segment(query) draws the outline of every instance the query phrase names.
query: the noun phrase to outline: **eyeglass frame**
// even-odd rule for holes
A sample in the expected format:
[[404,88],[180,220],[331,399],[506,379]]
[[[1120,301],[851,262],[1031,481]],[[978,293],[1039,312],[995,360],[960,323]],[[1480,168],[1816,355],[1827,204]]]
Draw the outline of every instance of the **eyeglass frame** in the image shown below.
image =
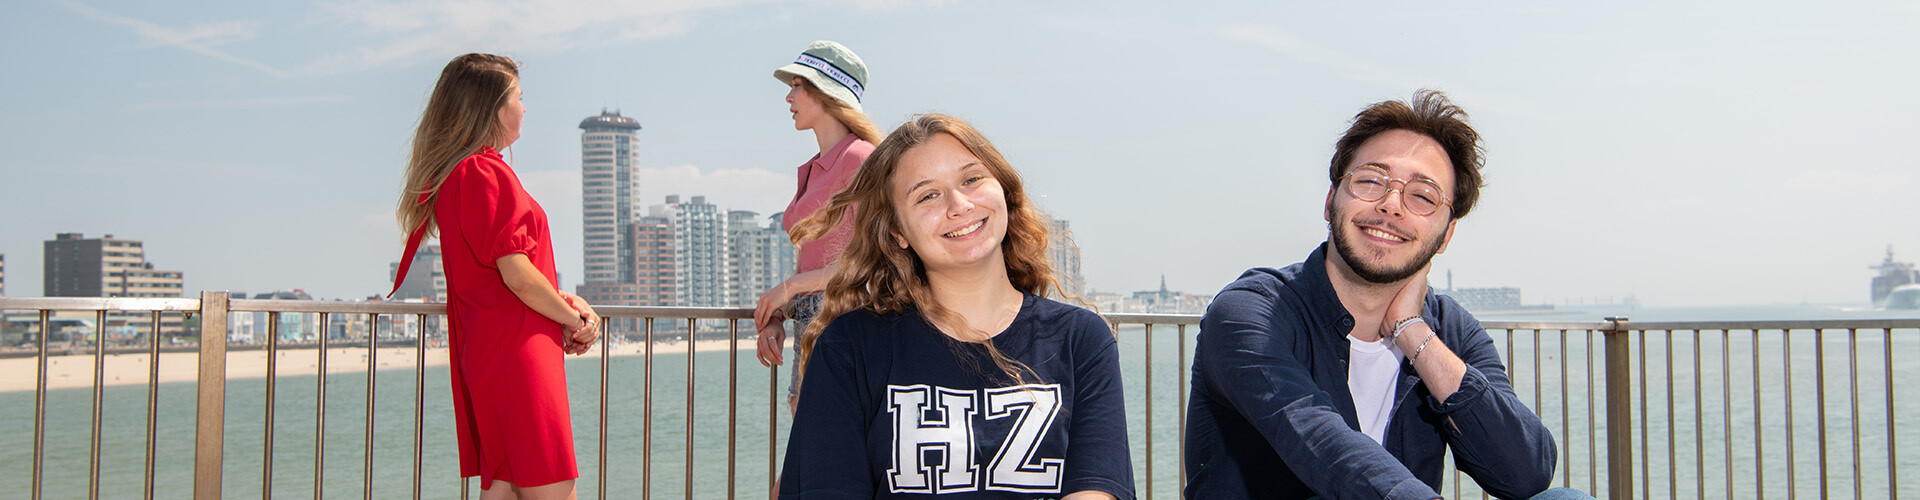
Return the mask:
[[[1387,169],[1380,165],[1369,163],[1351,168],[1339,178],[1339,183],[1343,191],[1349,195],[1364,202],[1373,203],[1381,201],[1397,190],[1401,195],[1400,203],[1402,207],[1407,207],[1405,186],[1412,182],[1421,182],[1433,187],[1440,197],[1440,203],[1429,213],[1418,213],[1409,208],[1407,212],[1422,216],[1430,216],[1438,212],[1441,206],[1452,209],[1452,198],[1447,194],[1447,190],[1431,179],[1421,178],[1400,179],[1391,176]],[[1387,183],[1387,190],[1378,197],[1372,199],[1368,199],[1354,192],[1353,186],[1348,183],[1348,178],[1361,169],[1370,169],[1379,172],[1385,179]],[[1396,180],[1402,186],[1398,188],[1391,187]]]

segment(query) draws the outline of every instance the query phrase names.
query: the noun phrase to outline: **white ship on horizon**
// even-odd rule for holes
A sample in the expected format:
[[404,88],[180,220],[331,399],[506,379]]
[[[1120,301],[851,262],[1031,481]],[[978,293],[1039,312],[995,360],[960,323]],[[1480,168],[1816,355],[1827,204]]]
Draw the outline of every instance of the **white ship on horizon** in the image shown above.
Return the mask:
[[1892,249],[1890,245],[1883,263],[1869,267],[1879,272],[1871,281],[1871,291],[1872,303],[1876,309],[1920,309],[1920,270],[1916,270],[1915,265],[1909,262],[1898,262],[1894,260]]

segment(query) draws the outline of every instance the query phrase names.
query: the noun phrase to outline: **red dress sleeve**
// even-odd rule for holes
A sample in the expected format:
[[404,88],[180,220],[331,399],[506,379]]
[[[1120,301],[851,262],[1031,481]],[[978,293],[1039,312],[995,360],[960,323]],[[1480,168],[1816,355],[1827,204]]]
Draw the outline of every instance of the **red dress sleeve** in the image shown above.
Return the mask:
[[490,269],[497,269],[496,259],[516,253],[528,254],[540,245],[533,232],[534,203],[507,166],[480,155],[474,155],[461,162],[447,181],[463,193],[456,208],[465,220],[459,229],[460,234],[450,236],[462,238],[480,265]]

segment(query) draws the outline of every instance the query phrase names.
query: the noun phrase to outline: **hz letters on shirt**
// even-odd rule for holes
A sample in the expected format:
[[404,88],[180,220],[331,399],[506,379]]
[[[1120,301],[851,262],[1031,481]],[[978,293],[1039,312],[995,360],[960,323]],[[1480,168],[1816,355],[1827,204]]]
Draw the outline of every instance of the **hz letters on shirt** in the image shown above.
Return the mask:
[[[1060,457],[1035,457],[1038,447],[1044,440],[1060,410],[1060,388],[1058,384],[1031,384],[1000,388],[972,390],[957,390],[928,385],[888,386],[888,411],[893,423],[894,446],[888,475],[893,493],[949,493],[969,491],[1003,491],[1027,493],[1060,493],[1064,459]],[[1015,418],[1006,436],[996,436],[1001,444],[983,475],[976,464],[976,417],[984,421]]]

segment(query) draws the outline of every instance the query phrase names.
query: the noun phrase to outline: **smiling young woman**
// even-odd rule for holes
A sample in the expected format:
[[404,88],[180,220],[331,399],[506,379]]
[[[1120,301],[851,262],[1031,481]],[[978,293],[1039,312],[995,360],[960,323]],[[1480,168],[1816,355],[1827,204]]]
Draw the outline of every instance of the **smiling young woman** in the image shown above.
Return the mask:
[[839,266],[826,286],[820,318],[802,335],[800,361],[806,373],[786,457],[781,497],[828,494],[873,497],[936,494],[962,498],[1130,499],[1134,496],[1116,342],[1105,321],[1094,312],[1041,297],[1050,288],[1059,289],[1046,255],[1049,234],[1015,170],[982,134],[958,118],[935,114],[917,116],[886,137],[845,190],[796,228],[797,237],[817,236],[850,220],[853,232]]

